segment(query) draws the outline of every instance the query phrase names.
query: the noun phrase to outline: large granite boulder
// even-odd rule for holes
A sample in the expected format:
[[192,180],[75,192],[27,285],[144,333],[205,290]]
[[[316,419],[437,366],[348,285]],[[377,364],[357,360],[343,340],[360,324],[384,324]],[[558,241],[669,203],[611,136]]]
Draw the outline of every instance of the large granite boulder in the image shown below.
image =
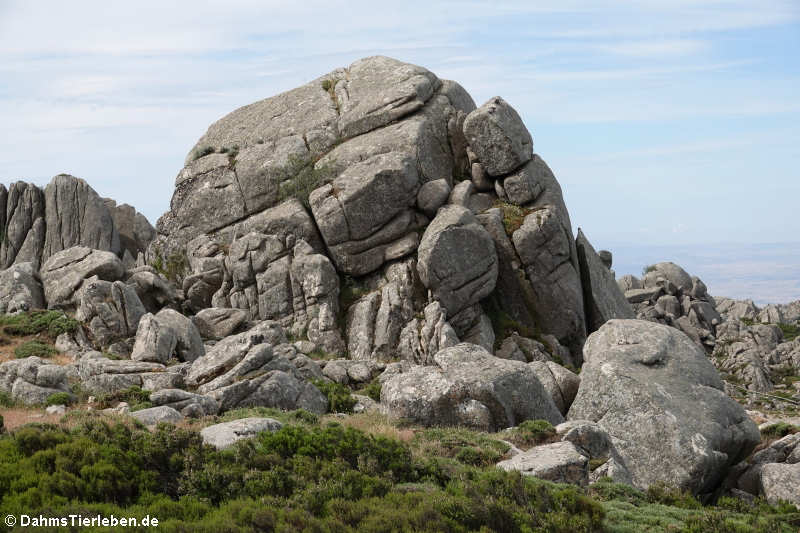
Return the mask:
[[385,380],[381,390],[381,402],[390,416],[411,420],[422,425],[460,425],[487,431],[492,431],[516,425],[527,419],[545,419],[556,425],[564,419],[533,371],[524,363],[496,358],[479,346],[463,343],[440,351],[433,356],[433,366],[409,366]]
[[155,237],[156,231],[144,215],[136,211],[133,206],[126,204],[118,204],[113,199],[105,198],[103,200],[113,220],[115,228],[119,234],[120,248],[120,253],[126,267],[130,268],[135,265],[139,255],[145,253],[150,243]]
[[494,244],[490,235],[481,225],[469,209],[455,205],[449,205],[439,210],[432,222],[426,229],[419,247],[417,267],[421,281],[432,293],[434,299],[440,302],[449,316],[453,316],[487,296],[494,290],[498,269],[498,262]]
[[49,308],[62,308],[74,306],[73,296],[85,280],[93,276],[106,281],[117,281],[124,275],[124,269],[122,263],[118,257],[112,252],[91,249],[84,246],[76,246],[58,252],[51,256],[42,267],[40,273],[44,288],[44,296]]
[[665,482],[697,494],[710,493],[721,483],[730,467],[745,458],[760,440],[759,432],[742,407],[725,394],[722,381],[703,351],[686,336],[674,328],[645,321],[615,319],[608,322],[589,337],[585,347],[580,386],[567,418],[595,421],[608,432],[635,486],[645,488],[654,483]]
[[581,230],[579,229],[576,241],[586,313],[586,325],[589,333],[596,331],[607,321],[614,318],[623,319],[635,319],[635,313],[614,279],[614,275],[605,264]]
[[191,319],[171,309],[164,309],[155,315],[147,314],[142,317],[136,337],[131,356],[132,360],[166,363],[173,357],[181,361],[192,362],[205,355],[205,348],[200,333]]
[[509,459],[497,463],[498,468],[508,471],[518,471],[527,476],[531,476],[559,483],[570,483],[584,486],[588,484],[589,471],[588,467],[589,457],[585,455],[573,444],[567,441],[555,443],[534,447],[527,451],[520,453]]
[[53,364],[38,357],[34,356],[0,363],[0,391],[10,396],[14,401],[24,405],[43,405],[51,394],[69,392],[68,380],[70,376],[68,367]]
[[0,314],[22,312],[34,309],[41,309],[45,307],[43,291],[38,272],[32,263],[26,262],[13,265],[7,269],[0,272]]
[[200,433],[204,443],[219,449],[223,449],[228,448],[240,440],[252,438],[263,432],[275,432],[282,428],[282,424],[274,419],[266,418],[250,417],[222,423],[216,424],[203,428]]

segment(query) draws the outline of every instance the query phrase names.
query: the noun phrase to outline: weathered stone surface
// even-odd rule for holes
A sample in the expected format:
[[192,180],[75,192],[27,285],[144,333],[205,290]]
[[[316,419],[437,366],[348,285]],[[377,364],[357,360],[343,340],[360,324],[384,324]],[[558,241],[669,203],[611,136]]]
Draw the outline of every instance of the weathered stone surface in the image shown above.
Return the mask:
[[527,419],[543,419],[559,424],[563,419],[552,400],[531,369],[523,363],[496,358],[479,346],[461,344],[440,351],[434,356],[432,366],[411,366],[382,382],[381,401],[391,416],[410,419],[425,425],[463,425],[489,431],[515,425]]
[[93,276],[97,276],[99,280],[116,281],[120,279],[125,271],[118,257],[111,252],[90,249],[82,246],[76,246],[56,253],[47,260],[42,267],[40,273],[44,288],[44,296],[49,308],[61,308],[73,305],[73,295],[85,280]]
[[218,340],[226,337],[234,333],[240,326],[246,322],[248,315],[247,311],[241,309],[229,308],[210,308],[201,310],[192,319],[202,338]]
[[205,355],[205,348],[199,332],[191,320],[187,317],[178,312],[171,309],[164,309],[155,314],[155,320],[164,327],[173,331],[176,339],[175,354],[180,361],[191,362]]
[[586,324],[589,333],[596,331],[607,321],[614,318],[625,319],[635,319],[635,313],[614,279],[614,275],[610,272],[583,233],[579,228],[576,242],[586,314]]
[[569,348],[575,361],[580,363],[581,350],[586,334],[583,296],[576,247],[572,235],[571,224],[559,185],[549,168],[538,156],[534,155],[527,164],[537,180],[542,185],[543,191],[535,201],[527,206],[531,211],[526,215],[522,226],[512,233],[512,241],[523,267],[533,296],[530,307],[536,323],[545,333],[555,335],[561,343]]
[[147,426],[154,426],[160,423],[176,423],[181,421],[185,418],[176,410],[167,406],[159,406],[132,412],[131,411],[130,416],[138,420]]
[[131,286],[144,306],[147,312],[156,313],[160,310],[166,307],[179,309],[179,302],[180,298],[176,287],[162,275],[155,272],[154,268],[147,266],[137,267],[134,271],[129,270],[125,283]]
[[439,179],[424,183],[421,187],[417,195],[417,207],[430,218],[435,217],[437,210],[448,201],[451,191],[451,187],[447,180],[443,179]]
[[341,114],[338,122],[339,130],[344,137],[352,137],[375,129],[419,110],[434,95],[441,83],[433,73],[421,67],[403,63],[387,57],[375,56],[354,62],[347,70],[346,79],[337,82],[334,89],[341,110]]
[[147,313],[140,320],[135,342],[131,354],[131,359],[137,361],[161,363],[167,363],[174,353],[177,343],[177,332],[166,324],[158,320],[154,315]]
[[84,180],[65,174],[61,174],[54,177],[46,187],[44,193],[45,206],[46,234],[42,257],[43,262],[57,253],[75,246],[82,246],[96,250],[109,251],[115,255],[120,254],[120,239],[111,213],[103,200]]
[[7,192],[3,186],[0,190],[0,209],[3,213],[2,218],[5,238],[0,241],[0,268],[6,269],[14,263],[31,262],[37,269],[41,263],[41,259],[45,238],[45,204],[43,191],[35,185],[19,181],[11,184]]
[[0,272],[0,314],[10,314],[18,312],[45,308],[45,302],[41,282],[37,271],[32,263],[27,262],[13,265],[7,269]]
[[424,321],[413,317],[400,333],[397,352],[401,359],[422,365],[431,364],[434,355],[441,350],[455,346],[460,342],[456,332],[446,319],[446,315],[439,302],[435,301],[425,307],[423,313]]
[[250,319],[277,320],[298,336],[303,335],[331,354],[344,351],[344,344],[337,326],[339,286],[339,279],[335,269],[327,256],[315,253],[303,240],[293,244],[290,237],[285,244],[275,236],[256,233],[249,233],[234,243],[225,262],[225,278],[219,292],[214,296],[214,303],[218,306],[237,308],[246,310]]
[[771,463],[763,466],[761,473],[761,491],[769,503],[776,504],[781,500],[789,501],[800,508],[800,493],[797,491],[800,486],[800,463],[790,464],[783,464]]
[[274,419],[268,418],[264,418],[250,417],[213,425],[204,428],[200,431],[204,444],[210,445],[218,449],[224,449],[230,447],[237,441],[254,437],[264,431],[273,432],[282,428],[282,424]]
[[246,332],[227,337],[215,345],[203,356],[194,361],[186,377],[187,385],[196,386],[207,382],[235,367],[255,345],[266,344],[274,346],[286,342],[285,334],[279,324],[273,321],[265,321],[258,324]]
[[468,114],[464,122],[463,130],[470,147],[475,153],[486,172],[492,176],[500,176],[516,169],[532,158],[533,142],[531,136],[518,114],[506,101],[499,97],[494,97],[479,108]]
[[566,414],[576,395],[580,384],[580,379],[577,375],[563,367],[551,361],[532,361],[528,365],[533,371],[541,383],[548,392],[562,415]]
[[0,363],[0,390],[10,396],[15,401],[25,405],[43,405],[51,394],[70,391],[67,383],[68,373],[64,367],[50,363],[38,357],[28,357],[23,359],[18,359]]
[[377,155],[348,167],[332,183],[315,190],[310,197],[311,209],[323,238],[338,269],[351,275],[363,275],[376,269],[387,260],[401,257],[413,251],[417,245],[416,231],[420,223],[413,209],[420,184],[419,175],[412,159],[403,153],[394,152]]
[[113,219],[114,227],[119,234],[120,252],[127,268],[133,267],[138,256],[145,253],[150,243],[156,236],[155,230],[145,216],[140,213],[132,206],[125,204],[118,205],[114,199],[105,198],[103,200]]
[[168,388],[155,391],[150,395],[150,402],[158,406],[168,406],[180,412],[185,416],[194,418],[202,416],[216,415],[219,411],[219,405],[215,399],[201,394],[197,394],[174,388]]
[[496,466],[507,471],[519,471],[524,475],[532,476],[560,483],[570,483],[585,486],[588,482],[588,457],[579,452],[577,448],[570,442],[559,442],[535,447],[516,455],[510,459],[499,462]]
[[490,294],[494,288],[497,277],[498,263],[497,256],[492,238],[468,209],[453,204],[440,209],[437,215],[425,231],[420,246],[417,267],[421,281],[433,293],[433,297],[442,304],[448,315],[454,315]]
[[251,379],[245,379],[223,387],[208,392],[209,396],[215,399],[219,404],[221,412],[237,407],[255,407],[259,406],[272,407],[286,410],[303,409],[319,414],[326,413],[328,406],[328,400],[315,386],[290,372],[279,370],[272,370]]
[[661,278],[673,284],[677,289],[688,293],[692,290],[693,284],[692,278],[683,268],[676,264],[671,262],[661,262],[648,267],[648,271],[643,280],[644,288],[657,287],[659,278]]
[[506,200],[510,203],[521,206],[528,204],[535,201],[543,191],[543,185],[538,179],[538,175],[535,171],[535,167],[527,165],[521,168],[517,171],[503,179],[503,189]]
[[86,324],[92,339],[99,346],[106,347],[115,342],[135,335],[141,318],[146,312],[135,291],[131,287],[120,281],[110,282],[97,279],[89,279],[84,282],[79,291],[78,296],[79,303],[75,318]]
[[558,435],[562,437],[562,441],[570,442],[576,446],[581,453],[593,459],[606,459],[610,457],[613,446],[610,436],[604,429],[594,422],[582,420],[573,420],[559,425],[555,428]]
[[584,350],[585,361],[581,374],[581,386],[568,414],[569,419],[583,419],[595,421],[608,432],[635,485],[643,488],[661,480],[698,494],[710,492],[721,482],[730,467],[747,456],[760,439],[757,428],[738,404],[725,395],[722,381],[702,350],[677,330],[663,325],[637,320],[611,320],[589,337]]

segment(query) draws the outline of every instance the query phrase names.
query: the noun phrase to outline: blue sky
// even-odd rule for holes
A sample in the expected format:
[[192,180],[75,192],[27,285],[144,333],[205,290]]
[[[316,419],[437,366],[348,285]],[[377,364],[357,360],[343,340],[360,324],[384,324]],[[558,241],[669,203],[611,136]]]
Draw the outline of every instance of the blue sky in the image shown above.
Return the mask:
[[63,171],[84,178],[103,195],[134,205],[154,222],[168,207],[174,179],[188,151],[213,121],[239,106],[291,88],[363,56],[382,54],[425,66],[443,78],[458,80],[479,104],[499,94],[517,108],[533,135],[535,150],[551,165],[562,185],[574,225],[582,227],[598,248],[620,249],[624,265],[638,262],[637,247],[715,246],[719,243],[778,243],[784,248],[798,249],[800,218],[796,216],[800,187],[800,4],[797,0],[721,1],[654,0],[631,2],[584,1],[476,2],[305,2],[301,4],[236,0],[224,2],[0,2],[0,183],[22,179],[42,184]]

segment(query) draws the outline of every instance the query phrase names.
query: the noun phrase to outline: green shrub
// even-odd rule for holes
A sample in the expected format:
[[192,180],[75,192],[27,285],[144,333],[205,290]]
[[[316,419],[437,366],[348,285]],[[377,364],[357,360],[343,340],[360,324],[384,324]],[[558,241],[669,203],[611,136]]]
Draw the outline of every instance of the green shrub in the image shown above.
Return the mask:
[[800,427],[795,425],[790,424],[783,422],[778,422],[762,429],[761,432],[762,437],[783,437],[787,435],[800,432]]
[[412,442],[412,448],[417,456],[430,456],[450,458],[467,465],[476,466],[488,466],[493,465],[504,458],[510,447],[505,443],[491,437],[485,433],[465,428],[431,428],[417,432]]
[[360,394],[365,395],[377,402],[380,402],[380,397],[382,385],[380,381],[376,378],[365,387],[358,391]]
[[68,333],[77,329],[81,325],[78,321],[69,317],[60,311],[54,311],[37,310],[13,315],[0,315],[0,329],[8,335],[25,336],[39,334],[45,334],[54,339],[63,333]]
[[319,417],[315,414],[303,409],[299,409],[291,411],[286,411],[274,408],[266,407],[253,407],[249,408],[239,408],[226,411],[222,416],[218,417],[220,422],[226,422],[251,417],[267,417],[272,418],[286,424],[298,424],[316,425],[319,421]]
[[46,406],[61,405],[67,406],[73,404],[73,397],[68,393],[62,392],[52,394],[47,398],[46,402]]
[[702,504],[688,492],[662,482],[658,482],[648,486],[645,496],[649,502],[687,509],[698,509],[702,507]]
[[317,379],[311,382],[327,397],[329,404],[329,412],[338,413],[352,413],[352,410],[357,401],[351,394],[350,389],[339,383]]
[[58,353],[56,349],[52,346],[36,340],[30,340],[32,341],[27,341],[17,346],[14,351],[16,358],[20,359],[35,356],[43,358],[48,358]]
[[510,431],[510,440],[516,444],[523,446],[530,446],[544,443],[554,438],[556,434],[555,428],[548,421],[542,420],[526,420],[521,423]]
[[800,335],[800,326],[795,324],[791,324],[779,323],[778,326],[781,330],[785,341],[792,341]]
[[13,407],[15,403],[8,392],[0,390],[0,407]]
[[196,149],[192,160],[196,160],[198,159],[214,153],[215,151],[213,147],[209,146],[199,147]]

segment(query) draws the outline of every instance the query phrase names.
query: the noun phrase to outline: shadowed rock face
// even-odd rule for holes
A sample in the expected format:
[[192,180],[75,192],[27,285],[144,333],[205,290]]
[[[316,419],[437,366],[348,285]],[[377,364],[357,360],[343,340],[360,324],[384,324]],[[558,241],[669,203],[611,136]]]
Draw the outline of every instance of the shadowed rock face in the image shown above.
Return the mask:
[[588,338],[584,351],[585,359],[578,393],[568,413],[568,420],[593,420],[608,432],[636,486],[643,488],[660,481],[700,494],[711,492],[722,480],[729,467],[745,458],[760,440],[759,431],[740,405],[726,395],[719,375],[701,349],[677,329],[641,320],[611,320]]

